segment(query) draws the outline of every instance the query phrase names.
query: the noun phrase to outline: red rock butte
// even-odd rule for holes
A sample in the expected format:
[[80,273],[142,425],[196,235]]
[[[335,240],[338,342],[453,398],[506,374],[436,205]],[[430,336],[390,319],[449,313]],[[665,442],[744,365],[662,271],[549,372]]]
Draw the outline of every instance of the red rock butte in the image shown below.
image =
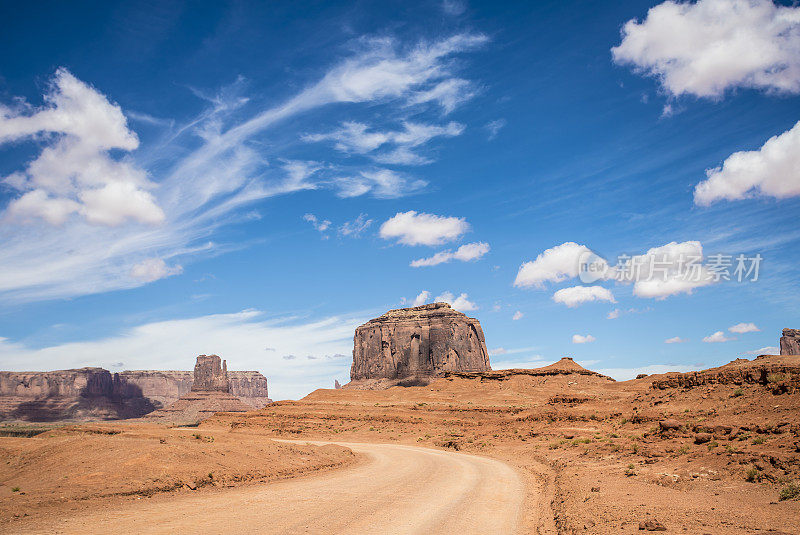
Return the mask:
[[491,370],[483,332],[479,321],[453,309],[446,303],[434,303],[416,307],[392,310],[358,327],[355,332],[350,386],[366,385],[369,381],[395,382],[410,378],[421,379],[439,376],[446,372],[475,372]]
[[183,396],[170,406],[147,415],[146,418],[159,420],[177,424],[195,424],[219,412],[248,412],[255,408],[231,394],[226,362],[221,360],[218,355],[198,355],[194,371],[194,381],[189,393]]

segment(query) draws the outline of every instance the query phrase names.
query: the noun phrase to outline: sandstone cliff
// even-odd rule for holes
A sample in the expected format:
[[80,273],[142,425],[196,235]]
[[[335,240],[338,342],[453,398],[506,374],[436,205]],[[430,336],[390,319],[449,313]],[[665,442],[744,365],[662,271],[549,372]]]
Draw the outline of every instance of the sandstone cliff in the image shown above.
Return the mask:
[[474,372],[491,370],[483,332],[479,321],[454,310],[447,303],[434,303],[417,307],[393,310],[358,327],[355,332],[351,381],[383,380],[396,381],[411,378],[422,379],[440,375],[445,372]]
[[[189,371],[170,371],[144,370],[113,373],[101,368],[81,368],[81,369],[44,372],[0,372],[0,420],[56,421],[61,420],[115,419],[138,417],[160,408],[169,406],[191,390],[193,382],[193,373]],[[227,371],[230,393],[254,408],[261,408],[269,403],[267,380],[261,373],[254,371]]]
[[218,412],[247,412],[255,408],[231,394],[226,362],[216,355],[198,355],[193,374],[193,382],[190,392],[182,396],[171,405],[147,415],[148,419],[183,425],[198,423],[204,419]]
[[796,329],[787,329],[782,330],[782,336],[780,340],[780,355],[800,355],[800,330]]

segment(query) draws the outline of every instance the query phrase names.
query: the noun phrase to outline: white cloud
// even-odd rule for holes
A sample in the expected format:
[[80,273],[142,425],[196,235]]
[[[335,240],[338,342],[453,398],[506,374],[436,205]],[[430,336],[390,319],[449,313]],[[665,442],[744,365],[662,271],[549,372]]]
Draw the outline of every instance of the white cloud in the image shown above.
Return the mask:
[[[452,137],[460,135],[464,129],[464,125],[454,122],[443,126],[431,125],[406,121],[403,125],[403,130],[382,132],[370,131],[368,125],[357,122],[345,122],[335,131],[325,134],[306,135],[303,139],[307,141],[321,141],[330,140],[335,141],[335,149],[352,154],[368,154],[376,161],[387,164],[412,165],[422,165],[432,162],[428,158],[420,156],[411,150],[424,144],[438,136]],[[373,152],[386,145],[393,145],[395,149],[379,153]]]
[[150,192],[155,186],[147,177],[145,172],[126,159],[116,160],[108,152],[114,150],[132,151],[140,145],[136,134],[128,129],[122,110],[93,88],[77,79],[66,69],[57,69],[48,92],[44,96],[45,106],[36,110],[24,105],[14,109],[0,105],[0,144],[26,139],[45,140],[46,145],[37,158],[30,162],[24,172],[15,172],[3,181],[22,194],[19,198],[12,199],[5,214],[6,220],[28,222],[39,217],[54,225],[62,225],[73,214],[80,214],[91,224],[116,226],[130,220],[148,224],[160,224],[166,217]]
[[611,291],[606,288],[599,286],[576,286],[562,289],[555,292],[552,298],[555,302],[564,304],[568,307],[573,308],[590,301],[601,301],[616,302]]
[[465,3],[461,1],[457,0],[443,0],[442,5],[442,9],[445,13],[449,15],[456,16],[460,15],[464,13],[466,9]]
[[413,302],[414,307],[423,305],[427,303],[430,299],[431,295],[429,291],[424,290],[417,295]]
[[303,220],[308,222],[312,225],[314,229],[322,233],[324,233],[332,225],[331,221],[327,220],[322,220],[318,219],[315,215],[310,213],[306,213],[303,217]]
[[455,108],[469,100],[476,94],[470,82],[464,79],[453,78],[443,81],[428,90],[418,92],[409,99],[409,104],[415,105],[430,102],[436,102],[443,108],[446,113],[452,112]]
[[512,320],[516,321],[522,319],[524,315],[521,311],[518,310],[513,314],[512,319]]
[[501,347],[499,347],[494,349],[490,349],[488,352],[489,356],[497,356],[506,354],[509,351]]
[[589,334],[585,335],[575,334],[572,337],[572,344],[584,344],[593,342],[597,339],[595,337]]
[[488,132],[488,140],[493,140],[498,134],[501,129],[505,127],[506,123],[506,119],[499,119],[488,122],[485,127]]
[[418,213],[414,210],[406,212],[399,212],[380,226],[379,236],[384,239],[396,238],[399,243],[406,245],[438,245],[457,239],[469,230],[469,225],[464,218],[440,216],[426,213]]
[[767,346],[751,351],[747,351],[747,354],[752,355],[780,355],[780,348],[776,346]]
[[533,261],[526,262],[522,264],[515,279],[514,286],[519,287],[532,287],[542,288],[545,282],[560,282],[566,279],[578,276],[579,272],[579,263],[583,255],[593,254],[591,250],[585,246],[572,242],[567,242],[546,250]]
[[146,282],[152,282],[170,276],[182,273],[183,269],[181,265],[168,266],[163,259],[157,258],[149,258],[133,266],[130,275],[134,278]]
[[761,330],[753,323],[739,323],[728,328],[729,332],[740,334],[754,332],[758,332]]
[[706,343],[721,343],[733,340],[736,338],[730,337],[726,337],[722,331],[718,331],[703,338],[702,341]]
[[615,319],[619,318],[621,312],[620,309],[616,308],[607,313],[606,318],[609,319]]
[[736,200],[759,196],[768,196],[781,199],[800,195],[800,120],[789,130],[766,141],[760,149],[752,151],[742,151],[734,153],[723,162],[722,166],[706,171],[707,179],[696,186],[694,192],[694,203],[701,206],[707,206],[718,200]]
[[[344,380],[348,378],[353,330],[367,319],[359,315],[347,315],[325,318],[303,323],[292,317],[267,318],[259,311],[248,310],[237,313],[211,315],[146,323],[102,339],[74,342],[41,348],[34,348],[0,338],[0,361],[7,370],[47,370],[99,366],[109,369],[123,361],[127,369],[191,370],[197,355],[215,353],[227,359],[229,370],[259,370],[268,378],[270,395],[273,399],[298,398],[318,388],[330,388],[334,377]],[[285,360],[282,355],[299,355],[295,360]],[[265,339],[275,351],[264,351]]]
[[455,260],[466,262],[477,260],[489,252],[490,248],[489,244],[482,242],[475,242],[460,246],[456,251],[448,250],[439,252],[430,257],[415,260],[410,263],[410,267],[416,267],[433,266]]
[[411,179],[395,171],[387,169],[377,169],[361,171],[356,175],[336,178],[332,181],[338,189],[338,196],[345,198],[356,197],[369,193],[378,198],[395,198],[407,195],[423,188],[427,185],[427,181]]
[[[380,103],[410,104],[442,84],[456,80],[453,71],[459,65],[449,60],[452,55],[473,49],[488,41],[484,35],[460,34],[407,47],[394,39],[359,39],[357,51],[322,74],[319,80],[283,102],[244,117],[242,105],[249,100],[237,91],[221,91],[219,96],[205,97],[210,106],[194,118],[165,132],[161,141],[139,149],[130,157],[113,161],[114,178],[124,182],[143,176],[142,166],[158,163],[163,172],[157,178],[158,188],[148,182],[138,189],[154,196],[154,202],[164,215],[163,224],[147,226],[138,223],[155,221],[155,211],[137,210],[137,217],[112,229],[96,223],[108,220],[108,213],[99,213],[95,225],[78,216],[84,208],[62,202],[54,204],[46,201],[64,198],[81,205],[119,196],[116,191],[104,191],[98,198],[39,194],[13,213],[7,208],[0,218],[0,294],[5,301],[27,301],[76,296],[139,286],[145,283],[129,276],[132,267],[147,258],[180,258],[225,250],[209,238],[222,226],[255,217],[252,211],[242,213],[241,208],[258,200],[304,190],[328,187],[339,190],[340,197],[369,193],[378,197],[396,197],[420,189],[426,182],[379,170],[356,173],[354,178],[336,179],[339,170],[312,162],[287,162],[276,167],[265,159],[263,148],[271,144],[254,145],[255,138],[283,121],[334,103]],[[128,130],[120,111],[117,122],[96,120],[95,116],[75,114],[76,121],[62,124],[61,140],[68,143],[80,126],[85,143],[120,145],[122,151],[133,150],[137,138]],[[4,136],[17,137],[42,125],[17,121],[27,111],[3,107],[0,113]],[[88,167],[67,162],[56,170],[77,169],[83,176],[109,161],[106,151]],[[6,177],[6,183],[23,192],[29,181],[27,170]],[[34,223],[43,217],[62,224],[61,228],[45,229],[42,224],[12,225],[12,216]],[[108,117],[113,117],[118,106],[107,104]],[[28,114],[32,117],[52,119],[53,115]],[[87,94],[106,99],[87,86]],[[164,162],[175,162],[171,168],[164,168]]]
[[677,336],[675,337],[669,338],[664,341],[665,344],[669,344],[684,343],[689,341],[687,339],[683,339]]
[[742,87],[792,93],[800,92],[800,7],[777,6],[770,0],[700,0],[696,3],[667,1],[650,9],[644,21],[630,20],[623,26],[621,44],[612,49],[614,60],[621,64],[631,64],[644,73],[658,78],[666,91],[673,95],[691,94],[700,97],[721,97],[727,89]]
[[[663,299],[669,296],[681,293],[691,294],[695,288],[706,286],[715,282],[711,274],[701,263],[703,258],[703,248],[699,241],[680,242],[671,242],[662,246],[649,249],[644,255],[639,255],[631,258],[627,268],[619,265],[615,267],[617,274],[624,273],[623,277],[634,282],[633,294],[639,297]],[[640,265],[641,269],[635,268]]]
[[362,213],[356,218],[352,220],[344,222],[338,229],[339,236],[346,236],[359,237],[366,229],[370,227],[373,222],[373,219],[367,219],[367,214]]
[[434,302],[445,302],[450,304],[453,309],[463,312],[473,311],[478,309],[478,307],[475,303],[468,300],[468,294],[462,293],[456,298],[453,293],[446,291],[435,298]]

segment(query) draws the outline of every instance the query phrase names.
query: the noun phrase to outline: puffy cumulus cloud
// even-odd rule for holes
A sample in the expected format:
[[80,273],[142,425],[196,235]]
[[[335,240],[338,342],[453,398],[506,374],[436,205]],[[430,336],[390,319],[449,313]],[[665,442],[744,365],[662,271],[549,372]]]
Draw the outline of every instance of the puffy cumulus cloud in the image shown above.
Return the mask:
[[573,278],[579,276],[581,260],[594,253],[587,247],[573,242],[566,242],[562,244],[546,250],[537,256],[536,260],[523,263],[518,272],[514,283],[515,287],[533,287],[542,288],[545,282],[560,282],[569,278]]
[[760,332],[760,329],[753,323],[739,323],[728,328],[729,332],[740,334],[754,332]]
[[145,172],[126,159],[116,160],[109,154],[111,150],[133,151],[139,144],[136,134],[130,130],[120,107],[109,102],[107,98],[95,89],[74,77],[68,70],[61,68],[56,71],[48,91],[44,96],[45,105],[38,109],[23,105],[13,109],[0,105],[0,144],[25,139],[44,140],[46,146],[24,171],[18,171],[4,178],[4,182],[22,194],[9,203],[5,214],[6,220],[28,222],[38,219],[60,226],[73,214],[80,214],[91,224],[117,226],[129,220],[155,225],[164,221],[165,215],[150,192],[155,186],[147,177]]
[[677,336],[675,337],[669,338],[664,341],[665,344],[671,344],[684,343],[689,341],[687,339],[683,339]]
[[522,319],[524,315],[521,311],[518,310],[513,314],[512,319],[512,320],[516,321]]
[[691,94],[700,97],[720,97],[729,88],[744,87],[791,93],[800,93],[800,7],[777,5],[770,0],[700,0],[696,3],[667,1],[650,9],[644,21],[630,20],[622,28],[622,42],[611,50],[616,63],[632,65],[642,72],[658,78],[666,91],[673,95]]
[[[361,315],[343,315],[303,321],[295,317],[269,317],[257,310],[246,310],[239,312],[174,319],[140,324],[108,337],[36,348],[0,338],[0,361],[7,370],[37,369],[42,370],[66,369],[93,366],[111,368],[121,361],[129,369],[185,369],[192,366],[196,355],[212,352],[228,358],[229,369],[257,370],[269,377],[270,394],[273,399],[297,399],[318,388],[330,388],[334,378],[344,382],[349,375],[350,360],[346,355],[352,351],[352,332],[368,318]],[[269,340],[272,351],[265,351],[264,340]]]
[[701,243],[697,241],[688,241],[684,242],[671,242],[662,246],[649,249],[644,255],[633,256],[626,264],[615,266],[617,280],[634,283],[633,294],[639,297],[661,299],[681,293],[691,294],[695,288],[706,286],[714,283],[715,279],[706,267],[702,266],[703,250]]
[[595,337],[589,334],[585,335],[575,334],[572,337],[572,344],[584,344],[593,342],[597,339]]
[[732,337],[728,337],[721,331],[716,332],[703,338],[702,341],[706,343],[721,343],[730,341],[736,339]]
[[718,200],[736,200],[759,196],[767,196],[781,199],[800,195],[800,120],[789,130],[768,140],[758,150],[737,152],[728,157],[721,166],[706,171],[707,179],[696,185],[694,192],[694,201],[696,205],[707,206]]
[[616,302],[611,291],[606,288],[599,286],[576,286],[562,289],[555,292],[552,298],[555,302],[563,304],[568,307],[573,308],[590,301],[599,301]]
[[422,290],[415,298],[412,304],[414,306],[420,306],[427,303],[431,297],[431,293],[426,290]]
[[334,178],[333,183],[338,189],[338,196],[344,198],[356,197],[369,193],[378,198],[395,198],[404,196],[422,189],[428,184],[425,180],[413,179],[395,171],[387,169],[363,170],[356,175]]
[[415,260],[410,263],[410,267],[418,267],[433,266],[455,260],[465,262],[478,260],[490,251],[490,247],[488,243],[482,242],[473,242],[475,243],[464,244],[454,251],[448,250],[439,252],[430,257]]
[[[370,131],[368,125],[357,122],[345,122],[335,131],[325,134],[306,135],[303,139],[307,141],[320,141],[331,140],[335,142],[335,148],[346,153],[367,154],[376,161],[387,164],[412,165],[423,165],[433,161],[417,154],[412,149],[421,146],[436,137],[452,137],[460,135],[465,128],[462,124],[451,122],[445,126],[430,125],[405,121],[403,125],[403,130],[397,131]],[[394,146],[391,150],[375,153],[375,151],[387,145]]]
[[435,298],[435,302],[442,302],[449,303],[453,309],[463,312],[478,310],[478,306],[473,302],[468,299],[468,293],[461,293],[457,298],[453,293],[446,291]]
[[380,237],[384,239],[397,239],[398,243],[406,245],[426,245],[433,246],[456,240],[469,230],[469,225],[464,218],[442,216],[426,213],[420,213],[413,211],[400,212],[382,224],[379,231]]
[[170,276],[182,273],[183,269],[181,265],[168,266],[163,259],[157,258],[149,258],[133,266],[130,273],[131,277],[146,282],[152,282]]

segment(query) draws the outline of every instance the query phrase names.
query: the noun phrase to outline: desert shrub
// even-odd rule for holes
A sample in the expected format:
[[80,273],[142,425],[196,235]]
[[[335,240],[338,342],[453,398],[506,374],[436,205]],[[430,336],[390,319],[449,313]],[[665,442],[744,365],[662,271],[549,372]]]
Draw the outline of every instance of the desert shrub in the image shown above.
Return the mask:
[[677,452],[680,456],[681,455],[687,454],[689,450],[688,451],[688,447],[684,446],[677,450]]
[[742,388],[738,388],[733,392],[732,397],[741,397],[744,393],[743,389]]
[[761,473],[759,469],[754,466],[748,471],[744,479],[749,482],[759,482],[763,479],[763,475]]
[[18,492],[20,491],[20,487],[12,487],[12,492]]
[[719,446],[718,442],[714,441],[712,441],[708,443],[708,447],[709,451]]
[[778,383],[783,382],[786,378],[786,376],[782,373],[771,373],[767,375],[767,382],[770,383]]
[[766,439],[763,437],[759,437],[761,436],[757,437],[752,440],[752,444],[757,445],[762,444],[766,442]]
[[636,475],[635,469],[635,465],[631,463],[627,467],[625,471],[625,475],[628,477],[631,477]]
[[637,454],[639,450],[639,447],[637,443],[634,443],[632,446],[632,452],[633,454]]
[[780,501],[792,499],[796,499],[800,498],[800,483],[794,481],[789,483],[781,489],[779,497]]

